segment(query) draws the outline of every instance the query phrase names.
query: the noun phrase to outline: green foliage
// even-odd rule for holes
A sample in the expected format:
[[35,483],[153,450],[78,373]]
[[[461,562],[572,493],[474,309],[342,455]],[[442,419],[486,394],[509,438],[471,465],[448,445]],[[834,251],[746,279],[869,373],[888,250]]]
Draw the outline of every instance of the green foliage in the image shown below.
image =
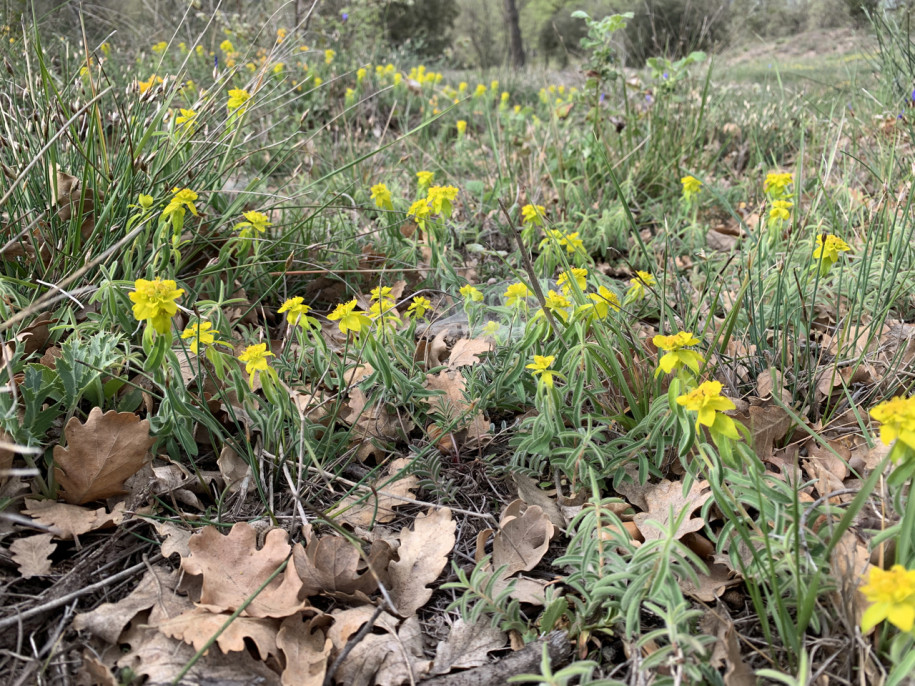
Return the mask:
[[451,32],[459,11],[457,4],[452,0],[425,0],[418,2],[411,0],[393,0],[385,4],[382,17],[387,37],[393,47],[408,46],[412,53],[423,59],[438,58],[451,43]]

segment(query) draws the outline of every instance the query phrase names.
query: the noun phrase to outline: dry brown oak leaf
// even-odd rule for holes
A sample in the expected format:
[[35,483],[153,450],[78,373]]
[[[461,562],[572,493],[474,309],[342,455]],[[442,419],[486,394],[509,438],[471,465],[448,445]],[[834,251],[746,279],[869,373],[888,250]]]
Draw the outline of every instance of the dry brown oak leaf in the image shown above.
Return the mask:
[[376,541],[369,553],[370,569],[360,565],[361,559],[360,552],[350,541],[338,536],[330,536],[318,537],[313,535],[306,548],[299,545],[295,545],[293,556],[296,568],[304,584],[303,595],[310,596],[322,593],[351,595],[360,592],[368,596],[378,588],[378,579],[372,571],[379,575],[384,572],[392,555],[391,547],[383,541]]
[[636,514],[633,519],[646,541],[659,540],[665,536],[665,530],[686,510],[673,537],[678,540],[687,533],[701,530],[706,522],[701,518],[691,518],[692,513],[703,505],[712,495],[710,491],[702,493],[710,486],[707,481],[694,481],[688,493],[684,496],[682,483],[664,479],[644,493],[650,512]]
[[501,530],[494,536],[492,562],[494,570],[506,565],[502,576],[507,577],[521,571],[530,571],[538,564],[547,551],[555,528],[548,517],[539,506],[530,506],[521,511],[524,505],[519,499],[509,504],[501,518]]
[[58,445],[54,447],[55,477],[63,488],[62,496],[69,503],[78,505],[125,493],[124,481],[138,471],[144,463],[154,439],[149,433],[149,422],[132,413],[119,413],[112,410],[106,413],[97,407],[92,409],[85,423],[81,423],[76,417],[71,418],[64,430],[67,441],[67,448]]
[[449,509],[442,507],[417,516],[412,531],[405,528],[400,535],[399,559],[390,563],[388,567],[391,597],[399,613],[404,617],[411,616],[428,601],[434,591],[426,586],[435,581],[447,564],[448,555],[454,547],[456,526]]
[[[227,536],[222,535],[215,526],[207,526],[190,538],[188,545],[190,556],[182,558],[181,566],[187,574],[203,576],[200,606],[214,612],[233,612],[254,595],[257,591],[289,556],[291,547],[286,532],[281,529],[273,529],[267,533],[263,548],[258,550],[256,546],[256,530],[248,523],[236,523]],[[243,616],[284,618],[306,607],[307,602],[299,598],[303,584],[290,558],[286,568],[263,589],[243,611]]]
[[14,541],[9,547],[13,559],[18,566],[21,576],[26,579],[49,574],[51,570],[51,556],[58,544],[51,542],[53,534],[46,533],[20,538]]

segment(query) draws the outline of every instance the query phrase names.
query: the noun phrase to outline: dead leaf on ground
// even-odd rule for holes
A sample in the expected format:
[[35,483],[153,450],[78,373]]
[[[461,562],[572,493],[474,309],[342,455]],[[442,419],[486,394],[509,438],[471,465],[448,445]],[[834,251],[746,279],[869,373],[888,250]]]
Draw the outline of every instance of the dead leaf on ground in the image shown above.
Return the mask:
[[555,498],[546,491],[542,490],[534,480],[522,474],[514,472],[510,475],[518,490],[519,496],[526,504],[539,506],[557,530],[562,530],[566,527],[567,522]]
[[426,587],[437,579],[447,564],[448,556],[454,547],[456,524],[452,518],[450,509],[439,508],[417,515],[412,530],[404,528],[401,532],[398,560],[390,562],[388,569],[390,583],[389,590],[395,606],[402,616],[409,617],[428,601],[432,594],[432,589]]
[[101,408],[96,407],[91,410],[86,422],[82,423],[75,417],[71,418],[64,430],[68,444],[66,448],[58,445],[54,447],[55,477],[63,488],[62,497],[71,504],[81,504],[125,493],[124,481],[138,471],[146,460],[147,454],[155,439],[149,433],[149,420],[141,420],[134,413],[102,412]]
[[[649,508],[648,512],[636,514],[633,519],[647,541],[659,540],[666,535],[664,530],[686,510],[686,515],[681,521],[673,537],[678,539],[687,533],[701,530],[706,522],[700,517],[691,517],[693,512],[701,507],[712,495],[711,491],[704,492],[709,486],[707,481],[694,481],[688,493],[683,495],[683,483],[670,481],[665,479],[658,483],[644,493]],[[648,524],[650,519],[657,524]]]
[[51,561],[50,557],[58,545],[52,542],[53,534],[45,533],[20,538],[11,543],[9,547],[13,559],[19,567],[20,576],[26,579],[38,576],[45,576],[51,572]]
[[321,615],[304,620],[300,613],[284,619],[276,637],[277,647],[282,651],[285,658],[285,668],[282,674],[282,686],[321,686],[327,669],[329,656],[333,648],[333,643],[326,635],[326,628],[330,621],[329,616]]
[[752,405],[748,408],[749,418],[749,426],[755,451],[760,459],[765,461],[772,457],[774,444],[784,438],[795,422],[788,413],[782,408],[772,404],[758,405]]
[[[191,555],[182,559],[181,566],[188,574],[202,576],[202,589],[200,605],[214,612],[233,612],[249,599],[289,556],[291,549],[286,531],[274,528],[267,533],[262,550],[256,548],[257,531],[249,524],[242,522],[234,525],[227,536],[222,535],[216,527],[208,526],[193,535],[188,543]],[[282,618],[293,614],[306,607],[307,603],[299,599],[302,583],[291,559],[284,571],[270,582],[244,610],[243,616]]]
[[553,524],[539,506],[529,506],[521,512],[523,504],[520,500],[509,504],[502,516],[500,530],[494,537],[492,561],[494,570],[506,565],[505,576],[510,576],[520,571],[530,571],[538,564],[548,549],[554,530]]
[[298,544],[294,546],[293,555],[296,569],[304,584],[302,592],[306,597],[321,594],[342,594],[349,596],[358,592],[368,596],[378,589],[378,579],[373,572],[380,574],[384,572],[393,553],[387,543],[378,540],[373,546],[369,554],[370,570],[365,566],[359,552],[354,544],[340,536],[312,536],[305,548]]
[[718,563],[710,563],[708,567],[708,574],[696,571],[698,584],[696,584],[688,577],[679,578],[678,583],[683,593],[702,602],[711,603],[718,598],[730,587],[741,583],[741,577],[731,572],[728,566]]
[[[239,616],[232,621],[216,639],[216,644],[223,653],[239,652],[247,650],[246,639],[252,642],[256,648],[261,660],[266,660],[269,656],[277,654],[276,637],[280,624],[278,619]],[[194,608],[175,617],[164,619],[153,625],[165,635],[191,645],[197,651],[201,650],[213,636],[217,634],[230,618],[230,614],[216,614],[201,608]]]
[[459,617],[452,626],[448,638],[437,645],[435,658],[431,673],[435,675],[448,673],[453,669],[467,669],[481,666],[489,662],[488,653],[506,647],[507,635],[499,629],[491,626],[491,622],[485,619],[477,624],[467,624]]
[[194,532],[188,528],[180,527],[170,522],[144,517],[156,530],[156,531],[163,539],[161,546],[161,553],[163,557],[167,558],[176,553],[183,557],[187,557],[190,553],[188,546],[189,541]]
[[336,521],[364,528],[376,523],[384,523],[392,521],[397,516],[393,508],[409,504],[404,498],[414,499],[414,491],[420,485],[416,475],[404,473],[411,461],[406,458],[398,458],[387,464],[382,475],[374,483],[372,492],[368,493],[359,491],[341,500],[333,509],[340,515],[330,514]]
[[71,540],[87,532],[120,524],[125,514],[125,502],[118,503],[109,514],[104,506],[94,510],[75,505],[70,505],[49,500],[38,500],[26,498],[24,502],[26,506],[23,512],[42,524],[55,530],[55,537],[64,540]]
[[221,451],[217,463],[220,472],[225,482],[227,490],[232,493],[247,489],[253,478],[253,472],[250,464],[246,463],[230,446],[224,445]]
[[483,339],[470,339],[462,338],[455,342],[448,360],[448,366],[452,368],[457,368],[477,364],[481,361],[479,355],[487,353],[491,351],[493,347],[492,343]]
[[414,424],[408,420],[402,420],[397,414],[390,412],[386,404],[382,402],[376,402],[370,405],[369,399],[361,388],[353,386],[350,390],[350,397],[348,402],[349,412],[341,419],[352,426],[352,434],[354,439],[363,443],[357,452],[357,457],[362,461],[366,460],[375,450],[374,441],[389,443],[401,438],[412,430]]
[[424,658],[422,635],[419,621],[415,616],[407,619],[395,634],[392,630],[385,634],[371,633],[358,643],[343,662],[335,677],[336,683],[348,686],[398,686],[407,683],[415,683],[424,677],[431,667],[432,661]]

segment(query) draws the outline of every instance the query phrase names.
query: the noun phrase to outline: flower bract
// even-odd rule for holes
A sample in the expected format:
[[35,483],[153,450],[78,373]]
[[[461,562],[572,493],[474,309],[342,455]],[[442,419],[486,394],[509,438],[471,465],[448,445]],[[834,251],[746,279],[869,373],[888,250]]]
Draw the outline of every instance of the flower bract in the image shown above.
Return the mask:
[[171,319],[176,313],[178,308],[175,302],[185,291],[176,287],[176,282],[172,280],[163,280],[157,277],[153,280],[139,279],[135,280],[135,290],[127,295],[134,304],[132,308],[134,316],[138,321],[148,321],[157,333],[164,334],[169,332]]
[[896,563],[888,572],[877,567],[871,567],[868,583],[859,589],[871,604],[863,614],[861,622],[862,631],[866,632],[885,619],[904,632],[911,632],[915,623],[915,569],[909,570]]

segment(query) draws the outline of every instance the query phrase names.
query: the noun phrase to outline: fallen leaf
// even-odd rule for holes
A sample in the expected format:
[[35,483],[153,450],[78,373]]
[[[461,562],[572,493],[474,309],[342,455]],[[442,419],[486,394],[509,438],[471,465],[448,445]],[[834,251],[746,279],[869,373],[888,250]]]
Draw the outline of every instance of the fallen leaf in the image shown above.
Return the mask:
[[64,430],[67,440],[67,447],[55,446],[53,451],[55,466],[55,477],[62,486],[64,499],[71,504],[81,504],[125,493],[124,481],[138,471],[146,460],[147,454],[155,439],[149,433],[149,422],[132,413],[102,412],[101,408],[96,407],[91,410],[86,422],[82,423],[75,417],[71,418]]
[[645,496],[650,512],[637,514],[632,518],[647,541],[659,540],[665,536],[665,530],[669,528],[672,522],[680,517],[681,513],[686,512],[674,534],[674,538],[678,539],[687,533],[701,530],[705,523],[703,519],[689,516],[696,510],[702,506],[712,495],[711,491],[703,493],[708,487],[708,481],[694,481],[688,493],[684,496],[682,483],[664,479],[645,492]]
[[82,660],[77,677],[77,686],[120,686],[120,681],[114,677],[110,668],[93,655],[87,649],[82,656]]
[[167,558],[176,553],[183,557],[187,557],[190,553],[188,543],[194,532],[186,528],[178,526],[170,522],[144,517],[155,528],[157,533],[164,538],[161,545],[161,553],[163,557]]
[[554,531],[553,524],[539,506],[529,506],[518,516],[508,514],[516,503],[520,505],[520,501],[514,501],[503,514],[500,531],[494,536],[492,562],[494,569],[507,565],[504,576],[510,576],[520,571],[529,571],[537,565],[547,550]]
[[506,647],[507,637],[503,631],[492,626],[490,621],[484,619],[476,624],[467,624],[459,617],[453,625],[447,639],[436,646],[436,654],[431,673],[435,675],[447,673],[453,669],[467,669],[481,666],[489,662],[488,653]]
[[395,606],[402,616],[407,617],[412,615],[430,599],[433,590],[426,587],[438,578],[447,563],[448,555],[454,547],[456,525],[452,518],[450,508],[436,508],[417,516],[412,530],[406,529],[401,530],[398,560],[390,562],[388,569],[390,582],[389,591]]
[[698,571],[696,573],[698,584],[694,583],[689,577],[678,578],[678,583],[683,593],[702,602],[711,603],[721,596],[727,588],[741,583],[742,579],[738,575],[733,575],[728,566],[718,563],[713,563],[708,565],[709,574],[704,574]]
[[26,506],[23,512],[42,524],[55,530],[55,537],[65,540],[71,540],[87,532],[116,525],[123,521],[125,510],[125,502],[118,503],[109,514],[104,507],[92,510],[75,505],[70,505],[49,500],[38,500],[26,498],[24,502]]
[[457,368],[477,364],[481,361],[479,355],[487,353],[491,351],[493,347],[492,343],[484,339],[470,339],[462,338],[455,342],[448,360],[448,366],[452,368]]
[[38,576],[44,576],[50,573],[51,567],[50,557],[58,545],[51,542],[54,534],[44,533],[20,538],[11,543],[9,547],[13,559],[19,567],[20,576],[26,579]]
[[[362,627],[375,613],[375,607],[368,604],[343,610],[335,610],[332,614],[334,622],[327,631],[327,636],[332,642],[335,651],[341,651],[353,635],[359,631]],[[389,632],[395,632],[398,621],[394,616],[383,611],[375,621],[375,627]]]
[[759,458],[764,461],[772,457],[774,443],[783,439],[792,426],[794,422],[790,415],[783,409],[774,405],[765,405],[757,406],[751,405],[748,409],[750,421],[750,431],[754,448]]
[[519,473],[513,472],[510,476],[518,489],[519,496],[526,504],[538,506],[550,520],[554,527],[558,530],[564,529],[567,523],[558,503],[531,478]]
[[250,464],[246,463],[230,446],[226,445],[221,450],[217,463],[220,472],[225,482],[227,490],[232,493],[247,489],[253,478],[253,472]]
[[[262,550],[256,548],[256,530],[248,523],[241,522],[235,524],[227,536],[222,535],[216,527],[208,526],[193,535],[189,542],[190,556],[182,558],[181,566],[187,574],[203,576],[200,605],[214,612],[235,611],[250,598],[290,555],[291,549],[286,531],[274,528],[267,533]],[[243,616],[282,618],[293,614],[306,607],[307,603],[299,598],[302,582],[290,560],[284,571],[272,580],[244,610]]]
[[[359,551],[354,544],[341,536],[313,536],[305,548],[298,544],[294,546],[293,557],[296,569],[304,584],[302,592],[305,596],[312,596],[321,593],[350,595],[360,592],[368,596],[378,588],[378,579],[372,571],[360,565],[362,561]],[[372,547],[369,559],[372,568],[377,573],[384,572],[393,553],[390,547],[382,541],[378,541]]]
[[94,610],[77,614],[73,622],[73,628],[79,631],[86,631],[110,644],[117,644],[123,632],[136,615],[157,605],[161,606],[159,614],[166,617],[176,615],[192,606],[186,598],[177,595],[179,575],[161,567],[153,567],[151,571],[147,571],[135,589],[126,597],[115,603],[104,603]]
[[392,521],[396,515],[394,507],[410,504],[401,498],[414,499],[414,491],[419,485],[419,479],[414,475],[405,472],[411,461],[406,458],[399,458],[388,463],[382,475],[376,480],[370,493],[354,493],[341,500],[329,515],[339,522],[365,528],[375,523],[384,523]]
[[337,683],[349,686],[399,686],[412,680],[413,684],[427,674],[432,663],[424,658],[421,631],[418,619],[410,616],[403,624],[397,632],[390,631],[385,634],[370,634],[360,641],[344,660],[335,676]]
[[[266,660],[268,656],[277,654],[276,637],[280,623],[277,619],[238,616],[234,619],[216,639],[216,643],[223,653],[246,651],[245,639],[250,640],[256,647],[261,660]],[[230,614],[216,614],[201,608],[195,608],[177,616],[152,624],[167,636],[180,640],[192,646],[197,651],[201,650],[213,636],[217,634],[230,618]]]
[[276,638],[276,644],[283,653],[286,665],[282,675],[282,686],[322,686],[327,667],[328,658],[333,648],[333,643],[326,635],[325,628],[329,618],[325,615],[320,615],[304,621],[301,615],[297,614],[284,619]]

